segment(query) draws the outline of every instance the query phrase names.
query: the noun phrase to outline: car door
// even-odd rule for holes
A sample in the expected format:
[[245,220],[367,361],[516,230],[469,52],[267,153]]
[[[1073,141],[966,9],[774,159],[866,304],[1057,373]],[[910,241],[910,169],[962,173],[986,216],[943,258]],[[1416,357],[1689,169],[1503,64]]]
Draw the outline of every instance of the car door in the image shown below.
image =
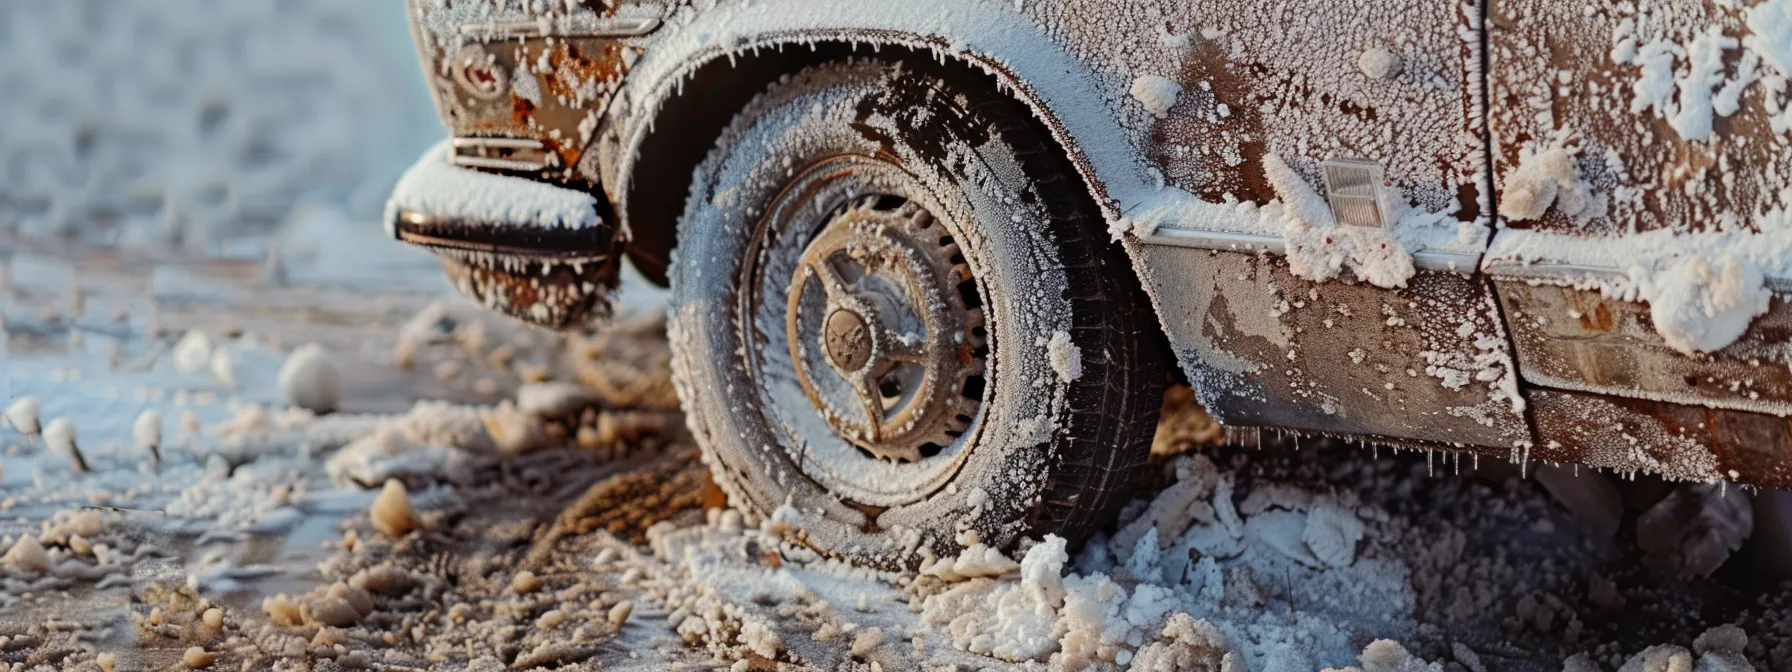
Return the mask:
[[1485,266],[1496,282],[1525,382],[1542,389],[1531,395],[1546,457],[1702,479],[1727,478],[1767,484],[1792,482],[1792,460],[1784,417],[1792,413],[1792,311],[1784,293],[1792,284],[1792,216],[1792,122],[1787,83],[1792,67],[1792,1],[1776,0],[1733,2],[1665,0],[1587,6],[1544,0],[1497,0],[1490,17],[1492,160],[1499,191],[1499,227]]
[[[1156,43],[1187,45],[1171,63],[1130,63],[1138,78],[1131,93],[1148,107],[1165,79],[1181,91],[1175,103],[1153,111],[1149,158],[1167,183],[1222,209],[1166,220],[1131,243],[1177,353],[1208,410],[1227,424],[1271,426],[1452,445],[1522,447],[1530,436],[1494,294],[1476,272],[1491,221],[1483,108],[1482,7],[1478,2],[1356,3],[1211,0],[1160,5]],[[1326,170],[1331,159],[1373,177],[1380,215],[1360,227],[1338,223]]]

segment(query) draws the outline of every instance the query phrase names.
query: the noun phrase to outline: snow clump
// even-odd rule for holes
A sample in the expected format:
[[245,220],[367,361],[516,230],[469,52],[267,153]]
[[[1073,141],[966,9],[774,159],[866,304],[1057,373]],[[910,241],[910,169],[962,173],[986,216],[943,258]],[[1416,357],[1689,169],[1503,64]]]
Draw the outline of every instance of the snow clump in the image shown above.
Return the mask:
[[1175,106],[1182,91],[1182,86],[1173,80],[1157,75],[1143,75],[1134,80],[1130,89],[1131,96],[1156,118],[1161,119],[1167,118],[1169,110]]
[[1649,302],[1654,326],[1669,346],[1688,355],[1711,352],[1729,346],[1746,331],[1755,317],[1767,312],[1772,295],[1759,268],[1742,257],[1730,256],[1714,263],[1703,256],[1693,256],[1652,277],[1636,278],[1640,295]]
[[1540,151],[1527,151],[1518,168],[1505,178],[1498,213],[1508,221],[1526,221],[1541,218],[1553,205],[1562,214],[1580,221],[1604,216],[1605,204],[1582,178],[1577,163],[1578,148],[1568,145],[1566,140],[1560,140],[1552,146]]
[[1078,380],[1083,372],[1081,350],[1072,342],[1071,335],[1061,329],[1053,333],[1047,345],[1050,364],[1061,380],[1068,382]]
[[326,413],[336,409],[341,400],[340,377],[337,370],[321,347],[315,344],[308,344],[299,348],[292,353],[279,371],[279,383],[284,394],[293,405],[318,413]]
[[1374,286],[1386,288],[1404,287],[1416,271],[1410,254],[1403,244],[1391,236],[1388,229],[1338,225],[1326,200],[1278,155],[1269,153],[1263,157],[1264,174],[1277,193],[1283,216],[1282,232],[1291,273],[1317,283],[1336,278],[1346,268]]

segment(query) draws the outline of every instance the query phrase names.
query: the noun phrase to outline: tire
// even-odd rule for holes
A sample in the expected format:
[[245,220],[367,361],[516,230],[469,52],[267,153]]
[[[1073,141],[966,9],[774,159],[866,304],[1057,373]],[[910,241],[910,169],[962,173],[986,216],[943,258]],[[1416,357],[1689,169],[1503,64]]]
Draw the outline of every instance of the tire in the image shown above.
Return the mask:
[[813,67],[774,85],[740,113],[695,175],[673,255],[671,323],[674,380],[715,480],[749,517],[771,518],[794,539],[825,555],[887,568],[912,567],[974,541],[1005,548],[1020,538],[1055,533],[1077,543],[1111,519],[1148,455],[1169,363],[1167,349],[1123,250],[1113,243],[1081,180],[1027,109],[965,70],[881,60],[855,60]]

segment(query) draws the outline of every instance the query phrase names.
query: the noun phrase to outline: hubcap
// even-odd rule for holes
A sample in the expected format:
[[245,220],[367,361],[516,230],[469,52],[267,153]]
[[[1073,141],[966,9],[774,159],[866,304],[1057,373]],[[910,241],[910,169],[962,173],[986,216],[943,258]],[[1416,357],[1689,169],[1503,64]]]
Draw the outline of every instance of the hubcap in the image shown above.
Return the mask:
[[858,199],[828,221],[805,249],[790,282],[786,337],[799,382],[818,413],[835,431],[871,457],[892,462],[915,462],[938,453],[965,433],[980,406],[982,378],[982,312],[971,272],[952,235],[916,203],[891,195]]
[[850,308],[835,308],[828,319],[825,335],[825,351],[833,365],[842,372],[853,372],[863,368],[872,356],[871,337],[866,319]]

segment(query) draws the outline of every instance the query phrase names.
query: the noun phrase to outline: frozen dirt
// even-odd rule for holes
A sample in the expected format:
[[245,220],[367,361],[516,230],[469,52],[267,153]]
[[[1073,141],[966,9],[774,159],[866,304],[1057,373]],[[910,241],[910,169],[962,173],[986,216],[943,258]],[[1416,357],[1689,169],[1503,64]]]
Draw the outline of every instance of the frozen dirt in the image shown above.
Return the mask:
[[[42,436],[27,436],[13,420],[0,433],[5,555],[0,568],[0,660],[30,669],[164,669],[208,660],[210,669],[715,669],[1250,669],[1619,669],[1642,654],[1716,669],[1785,670],[1792,662],[1792,592],[1761,577],[1777,555],[1723,525],[1751,503],[1743,490],[1703,490],[1496,463],[1216,430],[1192,407],[1185,387],[1170,394],[1149,485],[1117,522],[1081,549],[1034,539],[1009,556],[976,544],[911,576],[868,573],[780,541],[791,515],[753,521],[726,507],[686,434],[669,381],[659,292],[630,284],[617,325],[588,337],[562,337],[515,326],[447,296],[426,278],[351,289],[267,280],[262,263],[47,253],[19,245],[6,251],[6,403],[34,399]],[[293,352],[337,374],[338,410],[321,416],[291,405],[287,393],[314,393],[279,374]],[[49,436],[58,419],[74,429],[72,441]]]

